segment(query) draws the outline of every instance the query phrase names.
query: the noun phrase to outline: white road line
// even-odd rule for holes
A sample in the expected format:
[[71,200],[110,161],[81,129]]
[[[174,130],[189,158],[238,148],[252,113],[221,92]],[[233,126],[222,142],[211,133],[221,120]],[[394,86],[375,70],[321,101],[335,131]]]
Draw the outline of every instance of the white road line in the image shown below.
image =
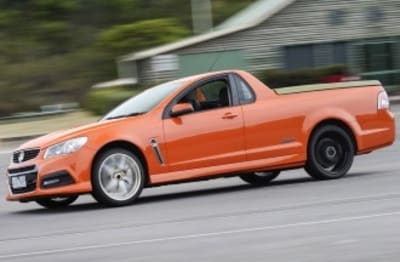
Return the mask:
[[203,238],[223,236],[226,235],[246,233],[273,230],[319,225],[336,223],[372,219],[393,216],[400,216],[400,211],[398,212],[394,212],[357,216],[345,217],[333,219],[320,220],[305,222],[287,224],[272,226],[256,227],[214,232],[194,234],[176,236],[161,238],[128,241],[105,244],[93,245],[60,249],[44,250],[21,253],[16,254],[0,255],[0,259],[8,259],[35,256],[39,256],[57,254],[71,252],[87,251],[91,250],[126,246],[173,241]]
[[[377,201],[392,201],[400,198],[400,192],[394,192],[392,193],[380,194],[360,196],[351,198],[340,198],[322,201],[315,201],[294,205],[283,205],[270,209],[254,210],[250,209],[243,212],[237,212],[217,214],[213,216],[205,216],[185,217],[180,219],[164,220],[158,221],[152,224],[158,225],[167,225],[171,223],[180,223],[191,222],[199,220],[211,219],[225,217],[241,216],[246,215],[261,214],[273,212],[279,212],[292,209],[303,209],[323,205],[331,205],[354,204],[355,202],[366,201],[370,202]],[[130,224],[132,223],[121,223],[111,227],[109,225],[101,224],[96,226],[84,228],[86,230],[70,231],[56,231],[28,236],[24,236],[13,238],[0,238],[0,245],[9,241],[16,241],[20,239],[30,240],[34,241],[38,239],[50,239],[51,237],[63,235],[66,236],[77,235],[102,232],[102,231],[118,229],[134,229],[151,225],[148,223]]]

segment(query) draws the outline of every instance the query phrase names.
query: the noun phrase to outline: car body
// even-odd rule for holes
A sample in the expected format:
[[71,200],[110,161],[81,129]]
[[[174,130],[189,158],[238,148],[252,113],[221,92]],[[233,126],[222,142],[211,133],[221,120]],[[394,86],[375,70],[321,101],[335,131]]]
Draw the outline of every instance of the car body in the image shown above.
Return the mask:
[[[239,175],[244,179],[257,176],[257,180],[247,179],[252,185],[261,183],[264,175],[268,181],[281,170],[303,167],[314,177],[325,179],[342,177],[349,169],[354,155],[367,153],[392,144],[395,138],[394,115],[390,112],[388,98],[382,86],[376,81],[368,81],[283,88],[276,92],[266,86],[251,74],[243,71],[223,71],[203,74],[176,80],[148,90],[141,97],[131,99],[111,112],[99,122],[73,129],[54,133],[32,140],[20,146],[13,154],[13,160],[8,169],[9,193],[6,200],[16,201],[47,200],[59,197],[74,197],[81,194],[92,193],[99,201],[109,205],[122,205],[130,203],[139,195],[142,188],[172,183],[225,176]],[[128,197],[116,197],[115,189],[108,194],[106,188],[120,188],[124,191],[138,189]],[[128,176],[131,183],[136,178],[138,182],[133,186],[119,183],[121,177]],[[111,161],[123,161],[124,171],[119,172]],[[331,164],[337,160],[345,163],[333,173]],[[322,162],[323,169],[310,162]],[[45,206],[60,206],[55,203],[44,203]],[[110,177],[102,182],[104,172]],[[321,138],[314,137],[322,132]],[[144,108],[144,112],[136,112]]]

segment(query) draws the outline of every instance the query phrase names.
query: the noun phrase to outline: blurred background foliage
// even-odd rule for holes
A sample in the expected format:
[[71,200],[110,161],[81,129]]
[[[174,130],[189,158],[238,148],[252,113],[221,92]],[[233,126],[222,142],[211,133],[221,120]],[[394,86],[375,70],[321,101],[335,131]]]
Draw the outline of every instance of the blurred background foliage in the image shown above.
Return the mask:
[[126,86],[117,87],[91,90],[87,95],[82,105],[85,109],[95,115],[103,115],[110,111],[110,110],[118,105],[124,101],[137,94],[144,90],[147,87],[141,86],[136,86],[133,88]]
[[351,76],[351,72],[347,65],[343,65],[337,64],[338,65],[325,66],[310,68],[299,69],[295,70],[273,69],[264,71],[258,74],[257,76],[262,82],[267,83],[270,88],[279,88],[292,86],[297,85],[303,85],[319,83],[324,82],[324,77],[335,76]]
[[[0,0],[0,116],[21,111],[36,110],[39,105],[66,102],[75,102],[84,103],[86,94],[94,83],[116,78],[115,60],[118,56],[170,42],[192,34],[190,0],[17,0]],[[212,5],[215,26],[254,0],[213,0]],[[96,108],[95,112],[103,112]],[[101,96],[105,92],[99,92]]]

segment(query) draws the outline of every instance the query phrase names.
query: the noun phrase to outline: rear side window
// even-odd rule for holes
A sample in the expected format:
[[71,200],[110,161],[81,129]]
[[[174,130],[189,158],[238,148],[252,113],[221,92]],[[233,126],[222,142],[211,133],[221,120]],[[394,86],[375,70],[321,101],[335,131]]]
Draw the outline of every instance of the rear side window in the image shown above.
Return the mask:
[[240,104],[247,104],[251,103],[255,101],[255,97],[253,92],[249,85],[240,77],[238,76],[236,76],[238,91],[239,96]]

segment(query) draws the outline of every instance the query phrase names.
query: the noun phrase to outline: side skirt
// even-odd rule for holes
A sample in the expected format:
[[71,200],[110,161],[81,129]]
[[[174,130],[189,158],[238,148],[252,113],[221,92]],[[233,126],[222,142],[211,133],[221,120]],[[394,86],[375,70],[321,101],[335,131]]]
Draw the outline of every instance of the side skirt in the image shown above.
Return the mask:
[[303,167],[305,163],[302,155],[294,154],[293,155],[281,156],[273,158],[267,159],[255,160],[216,166],[211,166],[200,168],[181,171],[176,171],[159,174],[154,174],[150,175],[150,182],[149,187],[159,185],[176,183],[190,181],[202,180],[227,176],[234,176],[248,172],[263,171],[278,170],[282,170]]

